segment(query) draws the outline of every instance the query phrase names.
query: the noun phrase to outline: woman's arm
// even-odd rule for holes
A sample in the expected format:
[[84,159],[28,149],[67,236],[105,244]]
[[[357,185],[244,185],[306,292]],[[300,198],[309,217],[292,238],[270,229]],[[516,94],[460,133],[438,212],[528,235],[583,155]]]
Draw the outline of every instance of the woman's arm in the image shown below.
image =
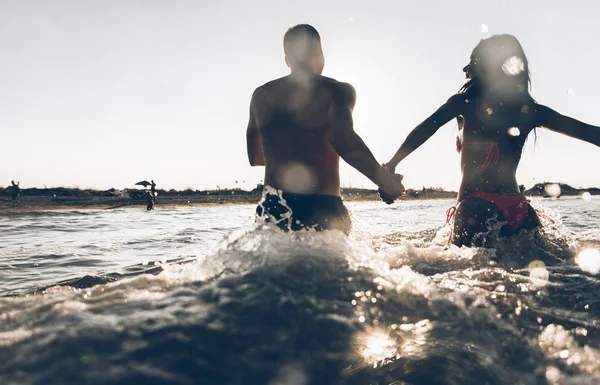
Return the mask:
[[401,161],[427,141],[432,135],[436,133],[439,128],[461,113],[462,106],[465,102],[465,96],[461,94],[457,94],[452,97],[428,118],[413,129],[399,149],[390,161],[385,164],[389,169],[394,169],[397,165]]
[[538,127],[544,127],[559,133],[600,146],[600,127],[587,124],[567,116],[562,115],[548,107],[543,105],[537,105],[535,110],[536,114],[535,125]]

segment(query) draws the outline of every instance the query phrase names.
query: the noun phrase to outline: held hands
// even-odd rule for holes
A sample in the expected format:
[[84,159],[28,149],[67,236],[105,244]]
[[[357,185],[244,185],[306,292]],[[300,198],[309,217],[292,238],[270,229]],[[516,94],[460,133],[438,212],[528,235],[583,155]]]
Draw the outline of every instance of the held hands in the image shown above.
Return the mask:
[[379,188],[378,192],[383,201],[388,204],[392,204],[394,201],[396,199],[405,192],[405,189],[401,182],[403,180],[403,176],[399,174],[394,174],[394,169],[384,164],[379,171]]

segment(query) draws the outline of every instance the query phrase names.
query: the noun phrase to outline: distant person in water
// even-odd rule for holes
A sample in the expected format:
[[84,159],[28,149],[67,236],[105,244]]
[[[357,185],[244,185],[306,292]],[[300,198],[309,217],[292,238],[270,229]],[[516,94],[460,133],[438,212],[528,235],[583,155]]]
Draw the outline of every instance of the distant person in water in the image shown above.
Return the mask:
[[152,179],[151,182],[151,194],[153,198],[154,202],[156,202],[157,198],[158,193],[157,195],[156,185],[154,181]]
[[147,211],[149,211],[153,210],[155,201],[154,196],[151,191],[147,191],[146,195],[147,201]]
[[343,159],[379,186],[383,196],[390,202],[402,194],[404,189],[401,183],[401,176],[392,174],[379,164],[363,141],[354,130],[352,116],[356,95],[353,86],[320,75],[325,65],[320,36],[314,27],[304,24],[290,28],[285,34],[283,43],[286,63],[292,72],[287,76],[268,82],[254,91],[250,106],[250,115],[247,131],[247,148],[250,164],[254,166],[265,166],[265,194],[256,211],[260,218],[277,223],[282,229],[293,230],[312,228],[317,230],[338,229],[348,233],[351,226],[350,218],[340,196],[339,157]]
[[152,179],[151,182],[151,192],[153,196],[156,196],[156,185],[154,181]]
[[518,40],[512,35],[497,35],[480,41],[471,54],[470,62],[463,70],[468,80],[457,94],[453,96],[432,115],[416,127],[408,136],[395,155],[387,164],[390,170],[429,139],[438,129],[452,119],[457,119],[459,131],[456,141],[457,150],[461,156],[462,181],[459,190],[456,206],[450,209],[447,214],[448,223],[454,220],[451,241],[458,246],[486,246],[485,234],[489,232],[487,223],[495,218],[505,223],[500,230],[500,236],[512,235],[522,229],[532,229],[541,225],[538,216],[522,193],[516,180],[516,173],[526,139],[538,126],[600,146],[600,129],[560,114],[546,106],[537,103],[529,93],[530,75],[527,58]]
[[19,187],[20,181],[15,184],[14,180],[13,180],[10,187],[11,191],[11,197],[14,205],[22,203],[20,201],[21,192],[20,185]]

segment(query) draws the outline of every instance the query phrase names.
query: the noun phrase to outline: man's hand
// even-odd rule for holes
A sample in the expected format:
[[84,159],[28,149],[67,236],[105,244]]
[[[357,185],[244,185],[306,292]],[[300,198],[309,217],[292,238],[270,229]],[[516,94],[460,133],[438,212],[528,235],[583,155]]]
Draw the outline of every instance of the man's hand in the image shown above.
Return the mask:
[[383,201],[388,204],[392,204],[394,201],[396,199],[405,192],[405,189],[401,182],[403,178],[403,176],[399,174],[394,174],[387,169],[386,167],[382,166],[378,173],[378,182],[379,188],[378,192]]

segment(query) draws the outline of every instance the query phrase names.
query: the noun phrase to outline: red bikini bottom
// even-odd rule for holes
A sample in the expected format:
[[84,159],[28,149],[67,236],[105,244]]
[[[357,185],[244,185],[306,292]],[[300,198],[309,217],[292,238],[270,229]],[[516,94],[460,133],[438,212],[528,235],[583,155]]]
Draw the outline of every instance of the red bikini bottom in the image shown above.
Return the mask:
[[465,197],[454,206],[447,210],[447,224],[450,224],[454,216],[457,206],[462,200],[470,198],[479,198],[491,202],[501,211],[511,230],[517,230],[522,226],[527,216],[530,207],[529,202],[523,194],[519,193],[495,193],[477,192]]

